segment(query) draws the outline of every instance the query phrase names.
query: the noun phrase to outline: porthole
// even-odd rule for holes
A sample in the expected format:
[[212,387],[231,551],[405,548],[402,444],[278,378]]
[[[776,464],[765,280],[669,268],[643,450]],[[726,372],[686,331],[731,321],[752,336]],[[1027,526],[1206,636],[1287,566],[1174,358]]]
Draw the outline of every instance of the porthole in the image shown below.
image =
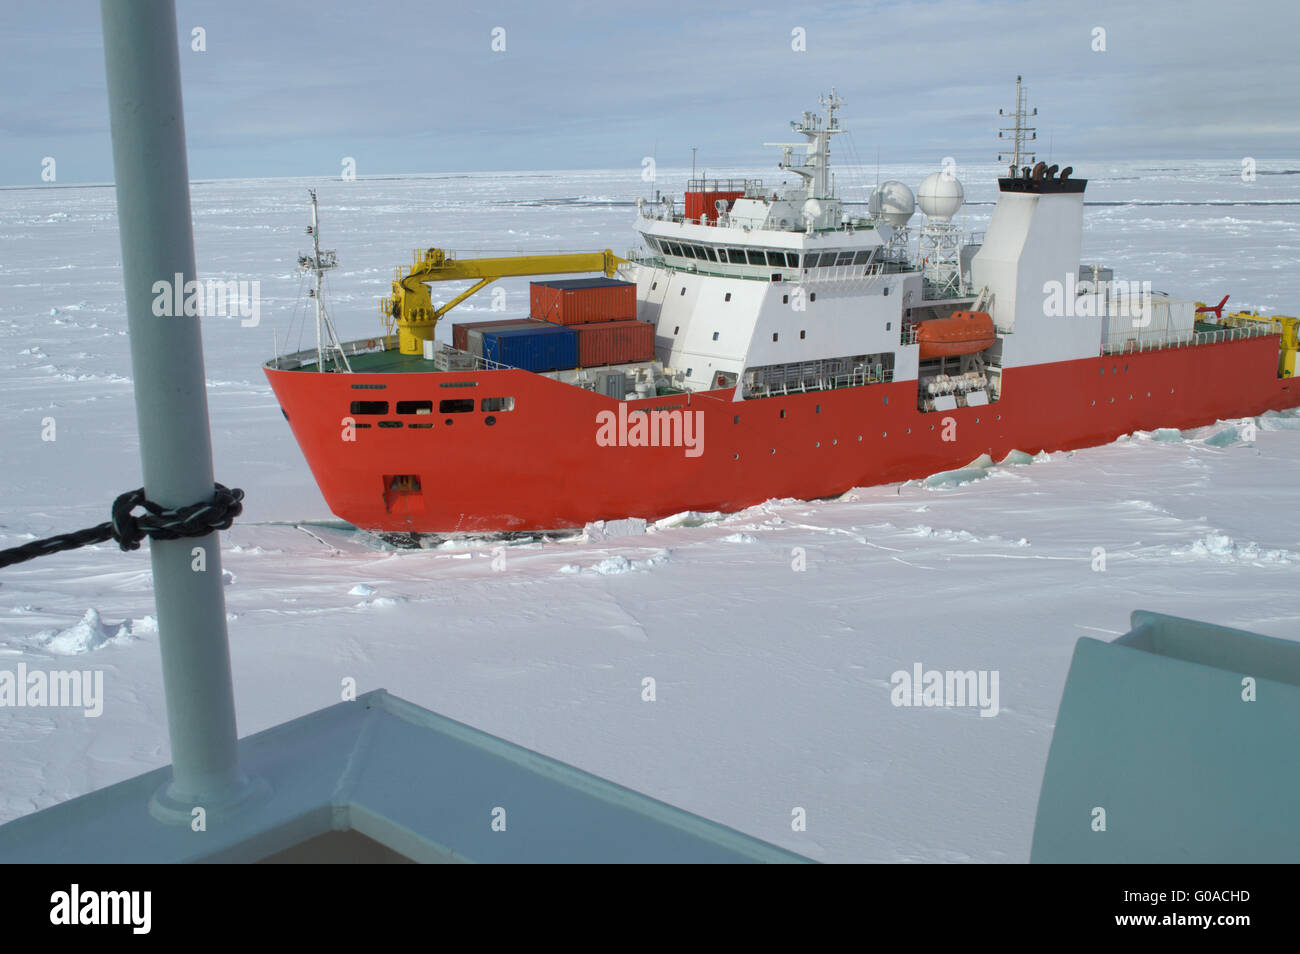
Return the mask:
[[817,448],[818,448],[822,445],[820,445],[820,441],[816,441],[814,446]]
[[739,416],[737,415],[733,417],[733,424],[738,425],[739,423]]
[[882,432],[882,438],[886,438],[887,436],[887,432]]
[[806,338],[806,331],[804,330],[800,330],[800,332],[799,336],[802,341]]
[[496,421],[495,416],[489,415],[484,419],[485,425],[490,426],[495,425]]
[[683,286],[680,291],[680,295],[683,296],[685,295],[686,291],[685,287]]
[[857,439],[860,443],[863,439],[862,435],[858,435],[857,438]]
[[816,299],[816,293],[812,291],[809,295],[809,298],[810,302],[814,302]]
[[453,426],[454,422],[452,418],[447,418],[444,422],[446,426]]
[[724,298],[724,302],[731,302],[732,293],[730,292],[726,292]]
[[775,454],[775,450],[773,447],[770,451],[770,454],[774,455]]
[[733,453],[733,460],[739,460],[739,456],[741,456],[737,453]]
[[911,427],[907,428],[905,432],[906,434],[910,434],[911,432]]
[[884,405],[888,405],[889,401],[889,399],[888,395],[884,395],[886,396],[883,396],[883,403]]
[[838,444],[838,440],[837,439],[833,439],[832,441],[832,445],[834,446]]

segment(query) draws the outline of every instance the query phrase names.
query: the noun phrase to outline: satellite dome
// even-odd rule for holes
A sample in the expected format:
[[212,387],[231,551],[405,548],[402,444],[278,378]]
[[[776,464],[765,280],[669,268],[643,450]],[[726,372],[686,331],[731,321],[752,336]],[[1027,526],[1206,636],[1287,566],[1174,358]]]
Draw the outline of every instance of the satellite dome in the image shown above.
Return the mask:
[[876,188],[871,194],[869,200],[869,210],[872,217],[880,219],[894,226],[905,226],[916,211],[916,199],[910,188],[903,183],[896,180],[888,180]]
[[958,179],[948,173],[936,172],[926,177],[919,186],[917,193],[918,206],[927,217],[939,221],[948,221],[961,207],[964,201],[964,191]]

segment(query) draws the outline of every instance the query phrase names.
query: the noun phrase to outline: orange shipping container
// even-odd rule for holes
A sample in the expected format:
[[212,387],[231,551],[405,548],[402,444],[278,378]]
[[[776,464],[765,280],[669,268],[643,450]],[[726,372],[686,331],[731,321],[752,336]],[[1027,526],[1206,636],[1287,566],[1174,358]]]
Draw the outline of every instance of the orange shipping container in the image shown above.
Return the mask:
[[534,318],[565,325],[631,320],[636,318],[636,285],[632,283],[602,277],[594,278],[530,283],[530,314]]
[[602,322],[573,326],[578,335],[578,365],[583,368],[651,360],[654,356],[654,338],[655,326],[649,322],[632,321]]

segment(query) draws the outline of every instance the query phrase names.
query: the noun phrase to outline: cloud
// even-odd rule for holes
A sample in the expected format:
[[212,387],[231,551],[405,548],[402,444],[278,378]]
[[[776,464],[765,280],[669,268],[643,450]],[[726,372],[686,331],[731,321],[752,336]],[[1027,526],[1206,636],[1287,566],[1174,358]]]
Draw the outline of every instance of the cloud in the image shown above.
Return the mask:
[[[739,2],[640,5],[495,3],[437,6],[406,0],[370,3],[207,1],[178,3],[191,173],[198,178],[336,173],[343,156],[356,156],[360,174],[467,170],[638,166],[643,155],[657,155],[661,163],[688,164],[692,145],[707,165],[775,163],[762,141],[784,138],[788,123],[834,83],[848,102],[842,116],[863,158],[922,161],[953,154],[963,163],[991,162],[998,152],[996,109],[1010,107],[1017,72],[1026,77],[1042,142],[1051,139],[1057,157],[1294,155],[1298,120],[1291,100],[1300,72],[1290,47],[1300,16],[1288,1],[1240,4],[1232,11],[1210,2],[1033,3],[1007,0],[799,5]],[[57,5],[22,2],[0,10],[0,135],[0,183],[36,184],[43,155],[58,157],[60,181],[108,181],[112,171],[98,18],[71,18]],[[207,51],[192,52],[187,41],[195,25],[206,30]],[[805,53],[790,48],[796,27],[808,37]],[[1092,50],[1096,28],[1105,29],[1106,52]],[[493,29],[504,29],[505,51],[492,50]]]

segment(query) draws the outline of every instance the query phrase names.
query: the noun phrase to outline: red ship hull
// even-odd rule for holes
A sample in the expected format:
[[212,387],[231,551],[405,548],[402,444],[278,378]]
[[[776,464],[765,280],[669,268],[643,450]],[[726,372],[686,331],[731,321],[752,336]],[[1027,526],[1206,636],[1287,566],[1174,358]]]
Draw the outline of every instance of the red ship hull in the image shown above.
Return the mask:
[[[269,381],[329,506],[337,516],[363,529],[403,532],[483,532],[579,528],[591,521],[635,516],[655,519],[687,510],[732,512],[771,498],[822,498],[863,486],[916,478],[967,464],[984,453],[999,461],[1013,449],[1032,453],[1099,445],[1136,430],[1190,427],[1300,405],[1300,387],[1277,376],[1279,337],[1275,335],[1005,370],[997,403],[948,411],[920,412],[915,380],[734,402],[732,389],[622,402],[524,371],[340,374],[266,368]],[[599,438],[601,411],[617,415],[620,403],[630,412],[646,409],[690,411],[700,423],[698,455],[683,446],[606,446]],[[358,430],[347,440],[350,402],[362,399],[433,401],[470,396],[477,398],[513,397],[514,410],[484,413],[436,414]],[[401,475],[402,493],[393,493],[394,477]]]

